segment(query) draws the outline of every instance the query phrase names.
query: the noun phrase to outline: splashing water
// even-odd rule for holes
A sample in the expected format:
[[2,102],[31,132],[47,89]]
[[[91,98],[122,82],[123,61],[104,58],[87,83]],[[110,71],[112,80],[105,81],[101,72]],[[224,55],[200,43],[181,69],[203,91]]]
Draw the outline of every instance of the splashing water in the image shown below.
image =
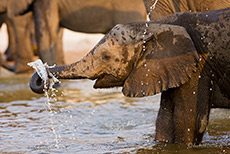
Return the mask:
[[[28,65],[34,68],[37,72],[40,77],[44,82],[44,87],[45,89],[49,88],[52,89],[54,84],[56,83],[60,83],[60,81],[55,77],[54,76],[52,73],[48,72],[47,71],[48,68],[51,68],[55,66],[56,65],[52,66],[49,66],[45,63],[44,65],[43,62],[39,59],[33,62],[28,63]],[[47,87],[47,85],[49,82],[49,87]],[[51,77],[50,79],[48,76],[48,75]]]
[[[53,114],[53,113],[50,102],[52,101],[52,99],[51,97],[54,97],[54,99],[53,100],[56,101],[55,96],[56,97],[55,91],[58,91],[52,86],[56,83],[60,83],[60,82],[52,73],[47,71],[48,68],[51,68],[55,66],[49,66],[45,63],[44,65],[43,62],[39,59],[33,62],[28,63],[28,65],[34,68],[39,76],[44,82],[44,90],[45,96],[47,100],[45,103],[47,108],[47,110],[49,113],[49,118],[51,126],[51,129],[53,133],[55,136],[55,140],[56,144],[55,147],[59,148],[58,143],[59,145],[58,135],[54,127],[54,123],[52,118]],[[52,90],[51,91],[51,95],[49,97],[48,89]],[[46,86],[49,85],[49,87]]]

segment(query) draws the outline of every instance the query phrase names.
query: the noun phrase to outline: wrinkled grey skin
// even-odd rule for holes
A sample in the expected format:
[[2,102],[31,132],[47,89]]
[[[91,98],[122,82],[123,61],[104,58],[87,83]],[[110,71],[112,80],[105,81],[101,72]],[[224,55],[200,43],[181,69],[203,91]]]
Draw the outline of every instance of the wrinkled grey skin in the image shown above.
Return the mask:
[[0,0],[0,13],[7,12],[7,16],[14,30],[15,39],[17,43],[16,52],[16,62],[14,70],[17,73],[25,72],[31,69],[27,64],[27,63],[32,61],[34,53],[30,43],[30,34],[29,27],[33,26],[33,16],[35,19],[36,37],[39,57],[50,65],[56,64],[60,65],[64,64],[64,58],[62,44],[62,38],[63,32],[62,27],[81,32],[94,33],[107,33],[112,27],[118,23],[124,23],[138,21],[144,21],[146,17],[146,11],[142,0],[128,0],[124,1],[120,0],[113,1],[113,0],[74,0],[24,0]]
[[[230,6],[230,0],[159,0],[156,4],[154,9],[150,9],[155,1],[149,0],[142,0],[144,1],[147,12],[149,12],[149,18],[152,20],[160,19],[161,18],[177,12],[200,12],[216,10],[220,9],[229,8]],[[224,96],[220,91],[220,89],[216,83],[212,83],[212,90],[213,92],[211,98],[211,108],[229,108],[230,104],[230,103],[229,99]],[[163,129],[161,128],[167,128],[167,122],[170,122],[171,119],[168,121],[164,119],[165,115],[167,115],[167,111],[164,110],[165,106],[166,105],[161,105],[157,120],[157,131],[159,135],[156,136],[161,136],[162,133],[159,133],[160,132],[168,131]],[[190,101],[186,103],[185,106],[189,106]],[[169,107],[171,102],[166,102],[167,103]],[[194,95],[190,93],[192,95],[187,97],[191,97]],[[172,106],[171,108],[171,112],[173,110]],[[183,120],[179,121],[183,123]],[[156,137],[159,138],[161,137]]]
[[[219,99],[215,92],[215,88],[219,88],[222,94],[228,99],[227,104],[223,104],[219,103],[220,107],[230,108],[229,100],[230,94],[228,89],[230,88],[230,70],[228,66],[230,62],[230,28],[230,9],[201,13],[177,13],[157,21],[151,21],[146,28],[146,23],[133,23],[115,26],[83,59],[70,65],[57,66],[48,70],[61,79],[81,79],[86,78],[96,80],[94,88],[105,88],[121,86],[123,87],[122,91],[125,96],[136,97],[150,96],[162,92],[160,108],[156,124],[156,140],[161,142],[195,144],[199,144],[202,140],[203,135],[207,126],[210,109],[214,101],[218,107],[217,99]],[[38,93],[42,93],[43,83],[36,72],[31,79],[30,85],[32,90]],[[144,31],[147,34],[143,35]]]
[[150,19],[153,20],[159,19],[166,16],[179,12],[202,12],[215,10],[222,9],[230,7],[230,0],[158,0],[158,1],[155,8],[151,10],[150,7],[154,4],[155,0],[143,0],[145,4],[147,12],[150,12]]

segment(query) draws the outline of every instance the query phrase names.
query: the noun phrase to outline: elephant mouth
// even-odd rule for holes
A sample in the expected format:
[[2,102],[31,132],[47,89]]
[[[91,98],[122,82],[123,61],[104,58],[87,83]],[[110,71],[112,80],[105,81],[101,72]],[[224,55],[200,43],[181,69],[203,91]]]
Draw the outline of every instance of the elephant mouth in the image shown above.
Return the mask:
[[120,78],[118,78],[110,74],[104,74],[99,77],[97,79],[94,85],[94,88],[107,88],[116,87],[123,86],[124,82],[125,81]]

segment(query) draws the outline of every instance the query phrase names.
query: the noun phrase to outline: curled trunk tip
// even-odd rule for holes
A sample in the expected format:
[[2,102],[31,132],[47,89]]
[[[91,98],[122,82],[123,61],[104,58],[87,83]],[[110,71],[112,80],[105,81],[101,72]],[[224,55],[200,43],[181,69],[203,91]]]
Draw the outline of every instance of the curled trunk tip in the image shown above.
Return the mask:
[[44,82],[39,76],[37,73],[38,72],[34,73],[30,81],[30,87],[32,91],[39,94],[43,94],[44,92],[43,88],[44,90]]

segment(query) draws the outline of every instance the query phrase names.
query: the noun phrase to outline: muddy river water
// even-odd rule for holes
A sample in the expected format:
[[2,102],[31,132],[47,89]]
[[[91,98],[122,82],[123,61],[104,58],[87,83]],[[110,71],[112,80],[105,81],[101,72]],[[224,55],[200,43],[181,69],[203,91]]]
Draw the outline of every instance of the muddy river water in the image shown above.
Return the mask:
[[[85,80],[73,81],[75,80],[63,81],[58,89],[56,102],[51,102],[52,113],[48,112],[45,103],[47,98],[43,95],[38,95],[31,92],[28,85],[31,74],[27,75],[17,75],[10,77],[0,77],[0,153],[66,153],[70,154],[75,153],[141,153],[185,153],[189,154],[198,153],[230,153],[230,110],[218,109],[212,110],[209,125],[201,145],[189,147],[180,145],[164,144],[159,144],[154,141],[155,122],[159,106],[160,95],[143,98],[128,98],[122,95],[121,89],[110,89],[96,90],[92,88],[94,81]],[[56,137],[52,130],[54,127]]]

